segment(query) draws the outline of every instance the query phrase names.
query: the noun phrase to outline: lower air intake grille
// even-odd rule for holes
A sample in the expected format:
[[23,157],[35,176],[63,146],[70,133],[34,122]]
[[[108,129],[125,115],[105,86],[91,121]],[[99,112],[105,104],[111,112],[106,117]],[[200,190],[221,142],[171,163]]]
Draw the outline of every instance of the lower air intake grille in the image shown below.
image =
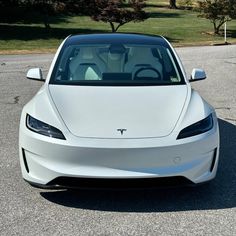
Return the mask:
[[53,180],[46,185],[50,186],[70,188],[104,188],[113,189],[136,188],[148,188],[163,187],[193,185],[193,184],[194,183],[184,177],[179,176],[181,177],[171,177],[153,178],[131,179],[104,179],[96,178],[98,179],[90,178],[85,178],[63,177],[59,177]]

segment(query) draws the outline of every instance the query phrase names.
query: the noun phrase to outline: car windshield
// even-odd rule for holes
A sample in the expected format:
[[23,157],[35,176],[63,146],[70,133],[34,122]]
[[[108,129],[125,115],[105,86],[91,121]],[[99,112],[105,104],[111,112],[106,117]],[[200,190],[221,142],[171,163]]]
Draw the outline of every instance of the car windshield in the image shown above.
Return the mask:
[[52,84],[83,85],[108,85],[112,86],[127,85],[172,85],[185,84],[183,76],[177,61],[171,49],[163,46],[157,45],[120,44],[96,44],[68,45],[62,48],[56,63],[50,82]]

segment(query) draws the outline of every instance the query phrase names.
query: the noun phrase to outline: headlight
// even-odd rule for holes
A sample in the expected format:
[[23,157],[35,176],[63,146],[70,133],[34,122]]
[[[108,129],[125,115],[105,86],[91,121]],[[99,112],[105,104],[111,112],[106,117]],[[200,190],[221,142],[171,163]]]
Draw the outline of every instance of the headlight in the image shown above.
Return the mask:
[[178,136],[177,139],[187,138],[188,137],[200,134],[208,131],[213,128],[213,118],[211,113],[209,116],[202,120],[187,127],[182,130],[181,131]]
[[29,130],[30,128],[30,130],[40,134],[43,135],[59,139],[66,139],[63,134],[60,130],[54,127],[36,119],[27,114],[26,119],[26,125]]

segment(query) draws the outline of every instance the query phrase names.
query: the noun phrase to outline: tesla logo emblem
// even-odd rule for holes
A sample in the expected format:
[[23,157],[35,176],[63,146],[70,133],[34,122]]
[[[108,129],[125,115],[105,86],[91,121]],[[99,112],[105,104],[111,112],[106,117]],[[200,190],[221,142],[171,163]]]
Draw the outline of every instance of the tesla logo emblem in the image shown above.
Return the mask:
[[126,131],[128,130],[126,129],[118,129],[116,130],[121,133],[122,136],[125,130]]

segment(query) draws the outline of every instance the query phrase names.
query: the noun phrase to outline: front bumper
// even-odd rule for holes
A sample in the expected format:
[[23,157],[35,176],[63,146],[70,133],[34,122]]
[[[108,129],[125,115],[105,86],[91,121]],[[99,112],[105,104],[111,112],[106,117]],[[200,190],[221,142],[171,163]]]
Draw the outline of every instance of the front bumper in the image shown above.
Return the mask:
[[180,140],[166,140],[158,138],[142,139],[113,139],[113,140],[70,137],[65,140],[59,140],[34,133],[24,127],[20,129],[20,161],[23,178],[29,182],[42,186],[53,185],[59,185],[53,180],[63,177],[95,179],[135,179],[169,177],[183,177],[195,184],[208,181],[214,178],[216,174],[219,156],[219,132],[217,124],[212,130],[206,133],[189,138]]

